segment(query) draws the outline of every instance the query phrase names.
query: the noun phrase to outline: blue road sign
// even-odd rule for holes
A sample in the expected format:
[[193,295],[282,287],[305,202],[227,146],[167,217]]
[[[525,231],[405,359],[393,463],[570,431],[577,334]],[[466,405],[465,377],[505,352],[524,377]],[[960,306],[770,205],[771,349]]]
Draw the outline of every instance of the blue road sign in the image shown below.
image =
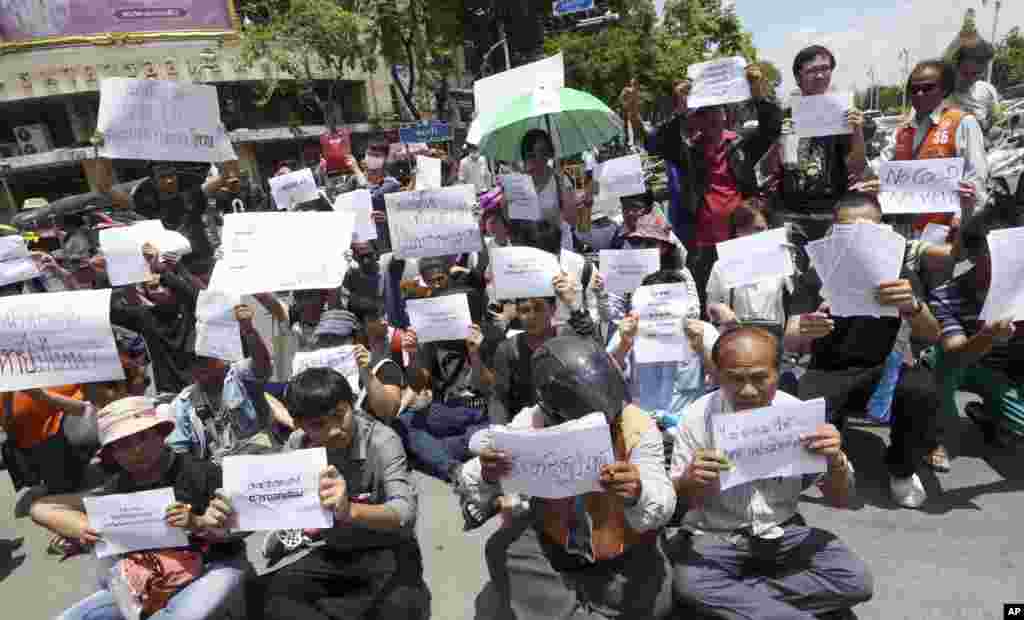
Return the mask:
[[583,11],[588,11],[594,8],[594,0],[556,0],[554,3],[554,15],[560,16]]
[[451,139],[451,133],[448,123],[437,121],[425,121],[417,124],[405,127],[400,127],[399,132],[400,142],[407,144],[441,142],[447,141]]

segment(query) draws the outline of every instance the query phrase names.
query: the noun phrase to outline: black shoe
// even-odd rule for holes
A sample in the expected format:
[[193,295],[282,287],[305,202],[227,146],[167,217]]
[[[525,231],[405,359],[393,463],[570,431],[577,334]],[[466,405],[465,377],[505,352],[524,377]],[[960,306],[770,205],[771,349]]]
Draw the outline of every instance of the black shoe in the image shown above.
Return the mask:
[[984,443],[988,446],[1003,448],[1007,447],[1001,438],[997,424],[992,420],[988,416],[985,412],[983,404],[978,402],[971,402],[964,406],[965,414],[978,426],[983,436]]

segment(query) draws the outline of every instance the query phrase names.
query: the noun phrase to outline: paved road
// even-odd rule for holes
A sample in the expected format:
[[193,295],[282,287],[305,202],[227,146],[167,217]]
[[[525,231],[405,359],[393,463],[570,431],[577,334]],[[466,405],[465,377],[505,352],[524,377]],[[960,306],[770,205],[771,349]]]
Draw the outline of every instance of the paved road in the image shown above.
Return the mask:
[[[987,459],[978,434],[965,419],[962,441],[951,449],[959,455],[950,474],[924,476],[932,498],[922,511],[899,510],[888,499],[883,461],[886,431],[863,424],[853,424],[846,441],[858,474],[859,504],[851,511],[838,511],[822,506],[815,490],[806,496],[802,510],[810,523],[832,530],[866,559],[875,573],[875,599],[857,609],[860,620],[935,619],[1002,619],[1001,603],[1024,600],[1024,542],[1021,537],[1021,516],[1024,512],[1024,474],[1021,467],[1024,451]],[[45,555],[46,535],[26,518],[12,519],[11,506],[16,502],[7,479],[0,480],[0,504],[6,517],[0,522],[0,599],[4,618],[25,619],[50,618],[92,589],[92,560],[80,557],[61,563]],[[418,528],[433,598],[434,618],[442,620],[473,620],[475,598],[487,579],[481,549],[490,529],[464,535],[455,502],[447,485],[421,476],[421,513]]]

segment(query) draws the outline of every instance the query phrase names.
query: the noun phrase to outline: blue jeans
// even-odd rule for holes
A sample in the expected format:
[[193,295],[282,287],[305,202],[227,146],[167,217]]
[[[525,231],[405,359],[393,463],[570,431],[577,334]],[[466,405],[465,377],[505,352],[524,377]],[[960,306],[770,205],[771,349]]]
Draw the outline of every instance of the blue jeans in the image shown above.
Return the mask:
[[[240,587],[246,573],[241,561],[207,563],[203,575],[170,598],[166,607],[149,617],[153,620],[205,620],[212,617],[219,612],[231,594]],[[103,589],[84,599],[67,610],[60,616],[58,620],[124,620],[111,592],[107,589]]]
[[471,456],[468,451],[468,443],[472,434],[488,425],[487,416],[481,410],[461,407],[452,407],[439,403],[432,403],[428,409],[403,411],[396,419],[394,426],[416,468],[431,476],[448,481],[451,468],[468,460]]

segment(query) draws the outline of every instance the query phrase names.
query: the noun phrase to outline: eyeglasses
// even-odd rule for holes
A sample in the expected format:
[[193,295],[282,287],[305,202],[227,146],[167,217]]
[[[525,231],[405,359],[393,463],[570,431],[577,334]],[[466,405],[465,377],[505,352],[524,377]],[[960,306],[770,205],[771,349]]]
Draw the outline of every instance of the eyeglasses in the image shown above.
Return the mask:
[[912,96],[917,95],[925,95],[934,91],[938,88],[938,84],[934,83],[927,83],[925,84],[912,84],[909,89],[909,91]]
[[531,151],[526,153],[527,159],[543,159],[545,160],[551,158],[553,154],[549,151],[545,150],[539,150],[535,151]]
[[817,66],[813,67],[809,67],[801,71],[801,74],[806,77],[815,76],[827,77],[833,72],[833,68],[829,66]]

